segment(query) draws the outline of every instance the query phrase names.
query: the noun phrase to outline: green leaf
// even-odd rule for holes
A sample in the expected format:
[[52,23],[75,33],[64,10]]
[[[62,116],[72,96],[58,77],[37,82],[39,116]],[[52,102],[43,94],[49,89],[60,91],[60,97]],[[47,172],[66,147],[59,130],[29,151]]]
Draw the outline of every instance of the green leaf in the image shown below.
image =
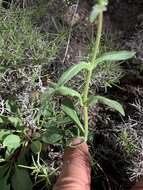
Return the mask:
[[54,89],[52,89],[51,93],[47,91],[46,96],[44,95],[42,100],[43,104],[46,104],[47,96],[50,97],[51,97],[55,94],[56,95],[60,95],[67,96],[76,97],[80,100],[81,106],[82,104],[82,98],[80,94],[80,93],[75,90],[72,89],[65,86],[59,86]]
[[97,100],[96,96],[90,96],[88,99],[88,104],[89,106],[93,106],[97,104],[98,102],[98,98]]
[[129,59],[133,57],[134,55],[135,57],[135,52],[125,51],[112,51],[114,52],[109,52],[104,54],[95,61],[95,65],[96,65],[102,62],[107,61],[120,61]]
[[51,105],[46,102],[45,103],[45,104],[42,108],[42,115],[45,117],[52,117],[53,115],[53,108],[51,108]]
[[8,184],[8,180],[9,174],[4,177],[0,179],[0,189],[3,190],[10,190],[10,184]]
[[17,149],[20,145],[20,142],[21,140],[19,136],[12,134],[9,135],[5,138],[3,142],[3,146],[8,147],[9,150],[15,149],[13,150]]
[[8,120],[15,126],[13,127],[17,127],[15,128],[22,126],[22,122],[20,118],[18,117],[14,117],[10,116],[12,117],[8,117]]
[[47,97],[51,97],[55,92],[55,89],[57,88],[50,87],[49,86],[47,90],[44,94],[46,94],[46,96],[44,95],[44,99],[43,100],[46,98],[47,101]]
[[50,127],[48,127],[46,131],[42,136],[42,141],[49,144],[54,144],[61,140],[62,140],[63,136],[63,135],[60,129],[56,127],[52,126]]
[[11,109],[10,100],[7,99],[5,103],[6,109],[7,111],[11,112]]
[[62,106],[61,107],[64,112],[70,117],[79,128],[81,132],[82,131],[84,134],[84,130],[82,125],[78,117],[77,113],[71,100],[70,99],[66,99],[62,102]]
[[23,168],[20,168],[16,166],[15,168],[15,172],[13,176],[12,177],[12,186],[14,190],[32,190],[32,182],[29,175],[27,170]]
[[6,109],[7,111],[16,113],[18,109],[16,103],[14,101],[7,99],[5,103]]
[[96,19],[99,14],[104,11],[106,11],[106,7],[105,6],[96,4],[96,5],[93,6],[90,16],[90,22],[93,23]]
[[0,141],[3,141],[5,137],[9,135],[11,132],[10,130],[2,129],[0,131]]
[[17,161],[17,165],[23,165],[27,166],[28,164],[28,160],[26,159],[27,155],[28,152],[23,151],[23,153],[22,151],[18,157]]
[[42,143],[40,141],[36,140],[37,141],[32,141],[31,145],[31,149],[33,153],[37,153],[36,154],[41,152],[42,147]]
[[82,103],[82,98],[80,94],[80,93],[70,88],[64,86],[60,86],[55,92],[57,94],[59,94],[65,96],[77,97],[80,101],[81,105]]
[[0,124],[4,123],[4,119],[3,121],[2,117],[0,117]]
[[7,163],[1,166],[0,167],[0,179],[4,177],[7,173],[9,169],[9,164]]
[[98,0],[100,5],[107,6],[108,4],[108,0]]
[[125,113],[123,108],[121,104],[116,101],[110,99],[100,96],[94,96],[89,99],[89,104],[92,105],[95,103],[96,104],[98,102],[102,103],[114,109],[120,113],[124,116],[125,116]]
[[58,82],[59,85],[64,85],[66,83],[81,71],[81,70],[86,69],[88,70],[90,65],[91,64],[89,64],[85,62],[81,62],[78,64],[74,65],[65,72],[63,73]]

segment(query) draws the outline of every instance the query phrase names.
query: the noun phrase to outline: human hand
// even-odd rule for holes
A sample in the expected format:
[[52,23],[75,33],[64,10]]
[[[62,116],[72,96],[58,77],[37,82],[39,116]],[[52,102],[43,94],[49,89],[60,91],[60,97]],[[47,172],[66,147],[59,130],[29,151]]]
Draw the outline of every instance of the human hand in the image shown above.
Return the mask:
[[65,151],[63,159],[63,165],[61,174],[58,179],[57,182],[54,187],[54,190],[90,190],[90,180],[91,182],[90,171],[91,171],[89,155],[88,146],[83,140],[82,138],[78,138],[71,141],[70,145]]

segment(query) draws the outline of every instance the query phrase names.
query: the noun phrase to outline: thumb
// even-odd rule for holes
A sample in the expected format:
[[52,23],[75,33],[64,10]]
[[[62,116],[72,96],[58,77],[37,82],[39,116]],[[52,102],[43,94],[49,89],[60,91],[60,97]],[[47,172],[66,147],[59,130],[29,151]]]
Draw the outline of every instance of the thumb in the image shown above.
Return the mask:
[[[74,145],[74,148],[70,147],[65,150],[65,152],[63,160],[63,168],[61,174],[58,179],[57,182],[54,187],[54,190],[90,190],[90,172],[91,168],[90,167],[90,163],[88,147],[86,143],[80,143],[80,141],[79,139],[75,139],[72,143],[72,147]],[[75,146],[75,145],[79,145],[77,146]]]
[[132,189],[130,190],[143,190],[143,181],[139,181],[141,182],[136,183]]

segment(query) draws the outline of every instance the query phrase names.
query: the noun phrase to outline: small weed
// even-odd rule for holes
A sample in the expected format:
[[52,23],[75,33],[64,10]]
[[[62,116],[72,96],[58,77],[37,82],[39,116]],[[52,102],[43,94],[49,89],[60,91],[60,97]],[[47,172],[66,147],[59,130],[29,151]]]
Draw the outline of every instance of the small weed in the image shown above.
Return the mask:
[[1,23],[0,28],[1,32],[0,41],[0,58],[2,63],[1,66],[20,66],[23,64],[27,65],[32,64],[42,64],[51,61],[54,57],[57,52],[58,48],[59,39],[56,39],[56,35],[53,40],[50,34],[41,34],[38,28],[34,27],[31,22],[30,17],[30,13],[23,9],[24,10],[15,9],[17,10],[11,10],[11,9],[7,11],[1,9],[0,21]]
[[134,141],[131,136],[130,138],[127,132],[122,132],[119,136],[120,142],[127,153],[130,154],[134,153],[136,149]]
[[[26,9],[15,8],[7,9],[1,8],[0,19],[1,23],[0,27],[1,31],[0,42],[0,60],[1,64],[0,69],[0,94],[1,92],[0,101],[0,149],[1,153],[0,158],[0,172],[4,170],[0,176],[0,185],[2,189],[12,189],[17,190],[21,188],[26,189],[32,189],[32,183],[29,171],[25,168],[27,167],[33,164],[36,169],[32,171],[33,176],[37,176],[36,184],[40,178],[46,181],[46,186],[50,185],[49,177],[52,176],[55,171],[53,167],[45,169],[47,165],[41,159],[38,163],[34,160],[38,151],[46,154],[42,148],[44,144],[50,144],[62,142],[64,134],[59,128],[63,127],[63,123],[69,123],[69,120],[59,112],[55,112],[55,108],[54,101],[47,105],[41,106],[40,94],[44,90],[43,79],[49,80],[49,77],[42,76],[42,72],[43,66],[50,63],[57,55],[60,47],[64,40],[64,34],[63,32],[56,34],[40,31],[33,19],[33,11]],[[31,161],[29,153],[33,151],[34,157]],[[37,168],[40,173],[35,173]],[[23,165],[24,167],[19,167],[19,165]],[[57,126],[57,120],[59,121]]]
[[[88,139],[93,140],[93,136],[92,131],[89,131],[89,110],[91,106],[95,106],[98,102],[117,110],[120,114],[125,115],[122,105],[115,101],[101,96],[90,93],[93,75],[98,82],[100,70],[106,70],[105,78],[110,75],[110,80],[107,81],[107,86],[111,85],[116,81],[116,77],[119,78],[121,72],[118,66],[112,62],[125,60],[134,56],[134,52],[122,51],[119,52],[115,51],[107,53],[100,51],[100,44],[102,33],[103,12],[107,10],[107,0],[98,0],[97,4],[94,6],[90,16],[90,20],[93,24],[98,17],[97,36],[92,47],[91,56],[87,59],[82,61],[78,64],[74,65],[62,74],[57,83],[52,82],[47,73],[42,76],[42,70],[44,65],[49,63],[57,56],[59,48],[64,40],[64,33],[54,34],[43,32],[36,25],[36,21],[33,25],[33,12],[28,10],[17,8],[11,8],[7,10],[1,8],[0,19],[1,24],[0,28],[1,32],[0,41],[0,60],[1,64],[0,69],[0,90],[1,94],[0,99],[0,150],[2,153],[0,156],[0,185],[1,189],[6,189],[23,190],[27,189],[32,190],[33,187],[32,178],[35,179],[35,185],[44,181],[47,188],[51,185],[51,179],[56,171],[55,166],[49,166],[47,160],[43,160],[41,155],[46,155],[50,146],[57,144],[66,144],[72,138],[76,136],[81,136],[86,142]],[[66,85],[70,81],[76,76],[78,76],[81,71],[84,76],[84,80],[80,89],[76,90]],[[42,5],[45,0],[39,1],[40,9],[36,16],[41,17],[45,12],[45,7]],[[43,85],[43,80],[46,80],[47,85]],[[54,97],[58,95],[60,98]],[[48,86],[47,91],[45,88]],[[77,111],[79,108],[80,112]]]
[[[34,186],[42,182],[43,184],[45,183],[41,189],[45,188],[46,187],[51,188],[52,184],[51,185],[52,181],[52,177],[55,173],[57,171],[53,168],[54,169],[49,168],[47,164],[41,159],[40,158],[40,154],[37,155],[37,160],[34,159],[34,157],[32,157],[32,161],[33,165],[30,167],[22,165],[19,165],[19,167],[27,169],[30,169],[32,171],[31,174],[33,177],[34,175],[34,179],[35,181]],[[42,164],[40,163],[41,161],[42,163]]]
[[[90,20],[91,22],[95,22],[95,21],[98,16],[98,21],[97,36],[93,47],[91,56],[89,60],[83,61],[78,64],[73,66],[66,71],[60,78],[57,83],[51,83],[51,87],[49,89],[47,94],[44,94],[48,97],[50,97],[54,95],[61,95],[65,97],[67,97],[62,101],[62,105],[61,108],[73,121],[76,125],[79,132],[79,136],[85,137],[84,138],[86,142],[88,138],[88,113],[89,107],[95,105],[99,102],[104,104],[116,110],[123,115],[125,115],[123,108],[119,103],[113,100],[111,100],[102,96],[90,96],[89,93],[90,85],[93,73],[93,71],[97,69],[97,66],[105,62],[116,61],[120,61],[128,59],[134,56],[135,52],[121,51],[115,51],[107,53],[105,53],[99,56],[99,49],[102,32],[103,13],[106,9],[108,2],[105,0],[99,0],[97,4],[94,6],[90,16]],[[66,86],[65,86],[67,82],[71,80],[74,77],[80,73],[83,69],[85,72],[84,87],[82,92],[79,92],[73,89]],[[77,114],[76,107],[73,105],[78,105],[72,102],[72,99],[75,98],[78,103],[81,107],[83,111],[80,115],[80,119],[78,112]],[[83,121],[80,120],[81,117],[82,119],[82,115],[83,113]]]

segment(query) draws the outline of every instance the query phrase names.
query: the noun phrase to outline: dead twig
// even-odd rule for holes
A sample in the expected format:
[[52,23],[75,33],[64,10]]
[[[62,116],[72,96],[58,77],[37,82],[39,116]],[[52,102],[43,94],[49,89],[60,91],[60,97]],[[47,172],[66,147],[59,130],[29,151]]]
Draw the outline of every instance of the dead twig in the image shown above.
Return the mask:
[[73,16],[72,18],[70,27],[69,32],[67,44],[65,52],[64,57],[62,61],[62,63],[66,63],[65,62],[69,48],[69,46],[71,38],[72,28],[73,30],[72,25],[72,24],[74,20],[78,7],[79,3],[79,0],[77,0],[76,6],[74,11]]

